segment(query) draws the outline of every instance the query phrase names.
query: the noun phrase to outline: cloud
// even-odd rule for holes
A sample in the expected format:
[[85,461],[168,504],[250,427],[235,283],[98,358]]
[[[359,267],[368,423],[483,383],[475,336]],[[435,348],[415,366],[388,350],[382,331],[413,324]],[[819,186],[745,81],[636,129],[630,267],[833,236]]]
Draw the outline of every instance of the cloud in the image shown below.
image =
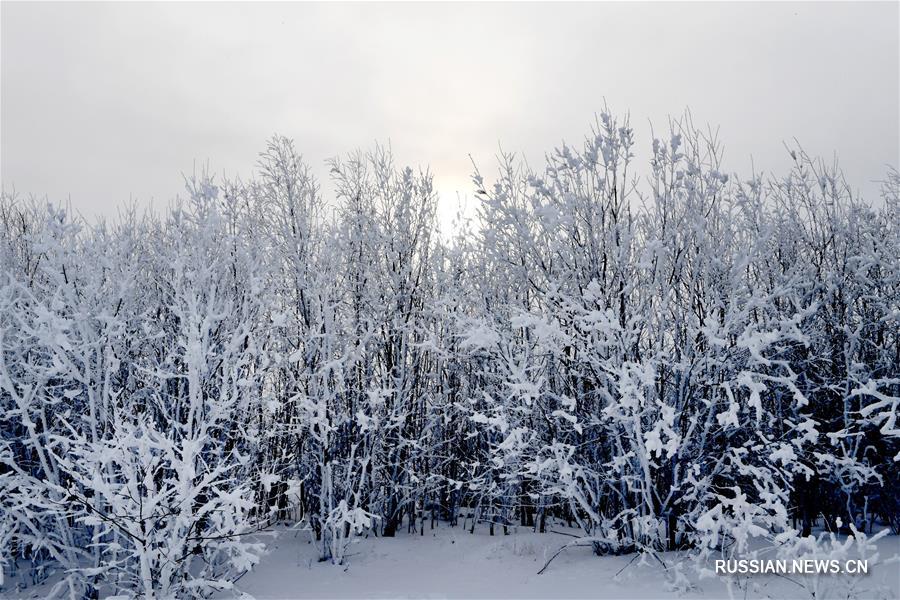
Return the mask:
[[70,195],[74,206],[88,215],[111,214],[128,196],[165,203],[181,190],[181,173],[207,161],[215,171],[249,175],[266,138],[276,132],[292,137],[320,178],[327,179],[326,158],[388,139],[401,163],[430,164],[439,190],[468,192],[469,153],[489,175],[498,146],[522,153],[534,165],[564,138],[577,144],[606,100],[615,112],[630,110],[641,147],[649,146],[647,118],[662,130],[668,116],[690,107],[697,122],[719,125],[728,169],[747,171],[751,154],[759,169],[783,168],[787,159],[781,142],[796,137],[814,154],[838,154],[852,184],[872,195],[887,163],[898,164],[898,5],[821,3],[635,4],[269,4],[213,3],[32,4],[2,3],[2,175],[4,185],[62,200]]

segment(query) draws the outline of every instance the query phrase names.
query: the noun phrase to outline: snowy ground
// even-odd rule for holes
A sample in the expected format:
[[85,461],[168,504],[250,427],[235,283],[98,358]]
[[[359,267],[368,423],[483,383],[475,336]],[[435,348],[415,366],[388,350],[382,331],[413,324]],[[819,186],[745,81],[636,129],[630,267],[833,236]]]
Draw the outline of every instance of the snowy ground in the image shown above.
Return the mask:
[[[729,594],[724,581],[715,577],[698,581],[697,575],[689,575],[693,588],[681,594],[669,586],[659,563],[648,558],[644,565],[632,555],[597,557],[587,548],[572,548],[559,555],[542,575],[536,575],[548,558],[572,538],[555,533],[536,534],[528,530],[492,537],[484,530],[470,534],[460,527],[443,526],[420,536],[402,534],[395,538],[363,539],[353,546],[347,564],[340,566],[317,562],[315,549],[306,532],[283,532],[270,543],[270,554],[237,584],[258,599],[269,598],[690,598],[728,598]],[[895,564],[875,568],[868,577],[859,578],[858,598],[900,598],[900,571]],[[748,591],[746,598],[809,598],[810,594],[787,580],[768,576],[756,576],[751,580],[759,589]],[[880,541],[881,555],[900,553],[900,539],[893,535]],[[681,560],[675,553],[665,553],[660,556],[670,568]],[[743,590],[735,590],[735,598],[745,598]],[[838,597],[827,590],[818,597]]]
[[[648,599],[677,598],[766,598],[779,599],[814,598],[809,592],[785,579],[771,576],[753,576],[750,590],[735,589],[732,597],[723,579],[715,577],[700,580],[680,554],[663,552],[660,557],[671,571],[681,562],[691,584],[681,591],[673,589],[659,562],[652,558],[636,559],[634,555],[595,557],[587,547],[570,548],[559,555],[541,576],[536,573],[561,546],[574,539],[558,533],[536,534],[527,529],[491,537],[485,528],[470,534],[464,529],[443,524],[433,530],[426,529],[425,536],[402,533],[395,538],[364,538],[351,545],[345,565],[318,562],[316,549],[306,531],[279,529],[274,537],[265,536],[269,551],[258,566],[238,582],[240,589],[257,599],[354,598],[549,598]],[[896,563],[874,567],[868,576],[855,578],[854,598],[895,600],[900,598],[900,566]],[[823,575],[816,600],[848,597],[842,580]],[[10,590],[0,591],[0,598],[44,598],[55,576],[47,584],[26,588],[16,595]],[[878,542],[882,559],[900,553],[900,537],[890,536]],[[562,526],[555,530],[575,532]]]

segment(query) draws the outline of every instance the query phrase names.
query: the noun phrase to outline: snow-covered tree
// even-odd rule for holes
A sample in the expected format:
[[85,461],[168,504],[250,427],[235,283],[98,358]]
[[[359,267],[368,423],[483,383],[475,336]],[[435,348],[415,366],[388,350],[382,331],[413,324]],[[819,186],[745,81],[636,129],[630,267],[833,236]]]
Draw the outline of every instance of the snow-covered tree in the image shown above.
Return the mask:
[[[435,193],[430,172],[397,167],[387,148],[330,160],[333,199],[325,196],[290,139],[272,137],[249,180],[215,180],[202,173],[186,179],[187,196],[157,215],[126,208],[115,221],[88,223],[65,209],[3,193],[0,203],[0,589],[55,578],[54,596],[79,598],[121,593],[163,598],[239,594],[235,582],[258,561],[265,544],[259,533],[281,520],[307,530],[323,561],[342,564],[357,536],[422,535],[441,520],[498,535],[522,526],[545,532],[558,520],[581,529],[577,542],[600,554],[684,549],[699,560],[748,552],[761,540],[780,556],[836,557],[871,549],[871,535],[884,524],[900,529],[900,226],[900,175],[888,172],[879,202],[858,198],[836,169],[791,148],[793,166],[785,176],[727,173],[718,140],[696,128],[687,114],[648,142],[649,164],[639,165],[630,122],[605,110],[581,146],[561,145],[538,170],[504,153],[493,181],[477,170],[472,177],[479,215],[460,224],[450,241],[437,234]],[[808,579],[803,588],[818,598],[824,582]]]

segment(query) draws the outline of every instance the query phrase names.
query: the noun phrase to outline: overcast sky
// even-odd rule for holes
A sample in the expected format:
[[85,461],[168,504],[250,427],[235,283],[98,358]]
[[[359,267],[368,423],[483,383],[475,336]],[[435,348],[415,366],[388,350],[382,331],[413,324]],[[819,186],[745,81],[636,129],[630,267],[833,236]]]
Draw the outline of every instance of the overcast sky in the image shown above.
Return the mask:
[[266,139],[275,132],[291,137],[319,177],[326,178],[325,158],[388,140],[401,163],[432,166],[445,217],[453,210],[457,190],[469,194],[470,154],[488,175],[498,148],[523,153],[533,165],[562,140],[579,143],[606,99],[614,112],[630,111],[641,148],[649,147],[649,119],[661,130],[668,116],[690,108],[696,123],[719,126],[727,170],[747,171],[751,155],[758,170],[784,168],[787,154],[781,142],[797,137],[811,154],[839,157],[849,181],[867,195],[874,192],[888,165],[900,163],[900,7],[899,3],[495,4],[244,4],[240,3],[64,4],[2,2],[0,126],[3,187],[70,201],[84,215],[115,214],[115,207],[130,198],[165,206],[182,188],[182,174],[207,161],[215,172],[248,176]]

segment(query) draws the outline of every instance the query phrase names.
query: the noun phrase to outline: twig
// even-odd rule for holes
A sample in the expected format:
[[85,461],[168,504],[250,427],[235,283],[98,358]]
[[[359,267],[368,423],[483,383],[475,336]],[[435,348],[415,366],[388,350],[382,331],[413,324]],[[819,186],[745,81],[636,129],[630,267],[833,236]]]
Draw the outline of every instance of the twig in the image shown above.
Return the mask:
[[631,560],[614,575],[614,577],[616,577],[633,563],[640,554],[639,553],[635,553],[635,554]]
[[552,556],[547,561],[544,565],[537,573],[538,575],[542,574],[553,560],[566,549],[570,547],[586,547],[589,545],[587,544],[568,543],[559,548],[556,553]]
[[550,530],[550,533],[554,533],[571,537],[578,539],[581,539],[581,536],[575,534],[564,532],[554,530]]

